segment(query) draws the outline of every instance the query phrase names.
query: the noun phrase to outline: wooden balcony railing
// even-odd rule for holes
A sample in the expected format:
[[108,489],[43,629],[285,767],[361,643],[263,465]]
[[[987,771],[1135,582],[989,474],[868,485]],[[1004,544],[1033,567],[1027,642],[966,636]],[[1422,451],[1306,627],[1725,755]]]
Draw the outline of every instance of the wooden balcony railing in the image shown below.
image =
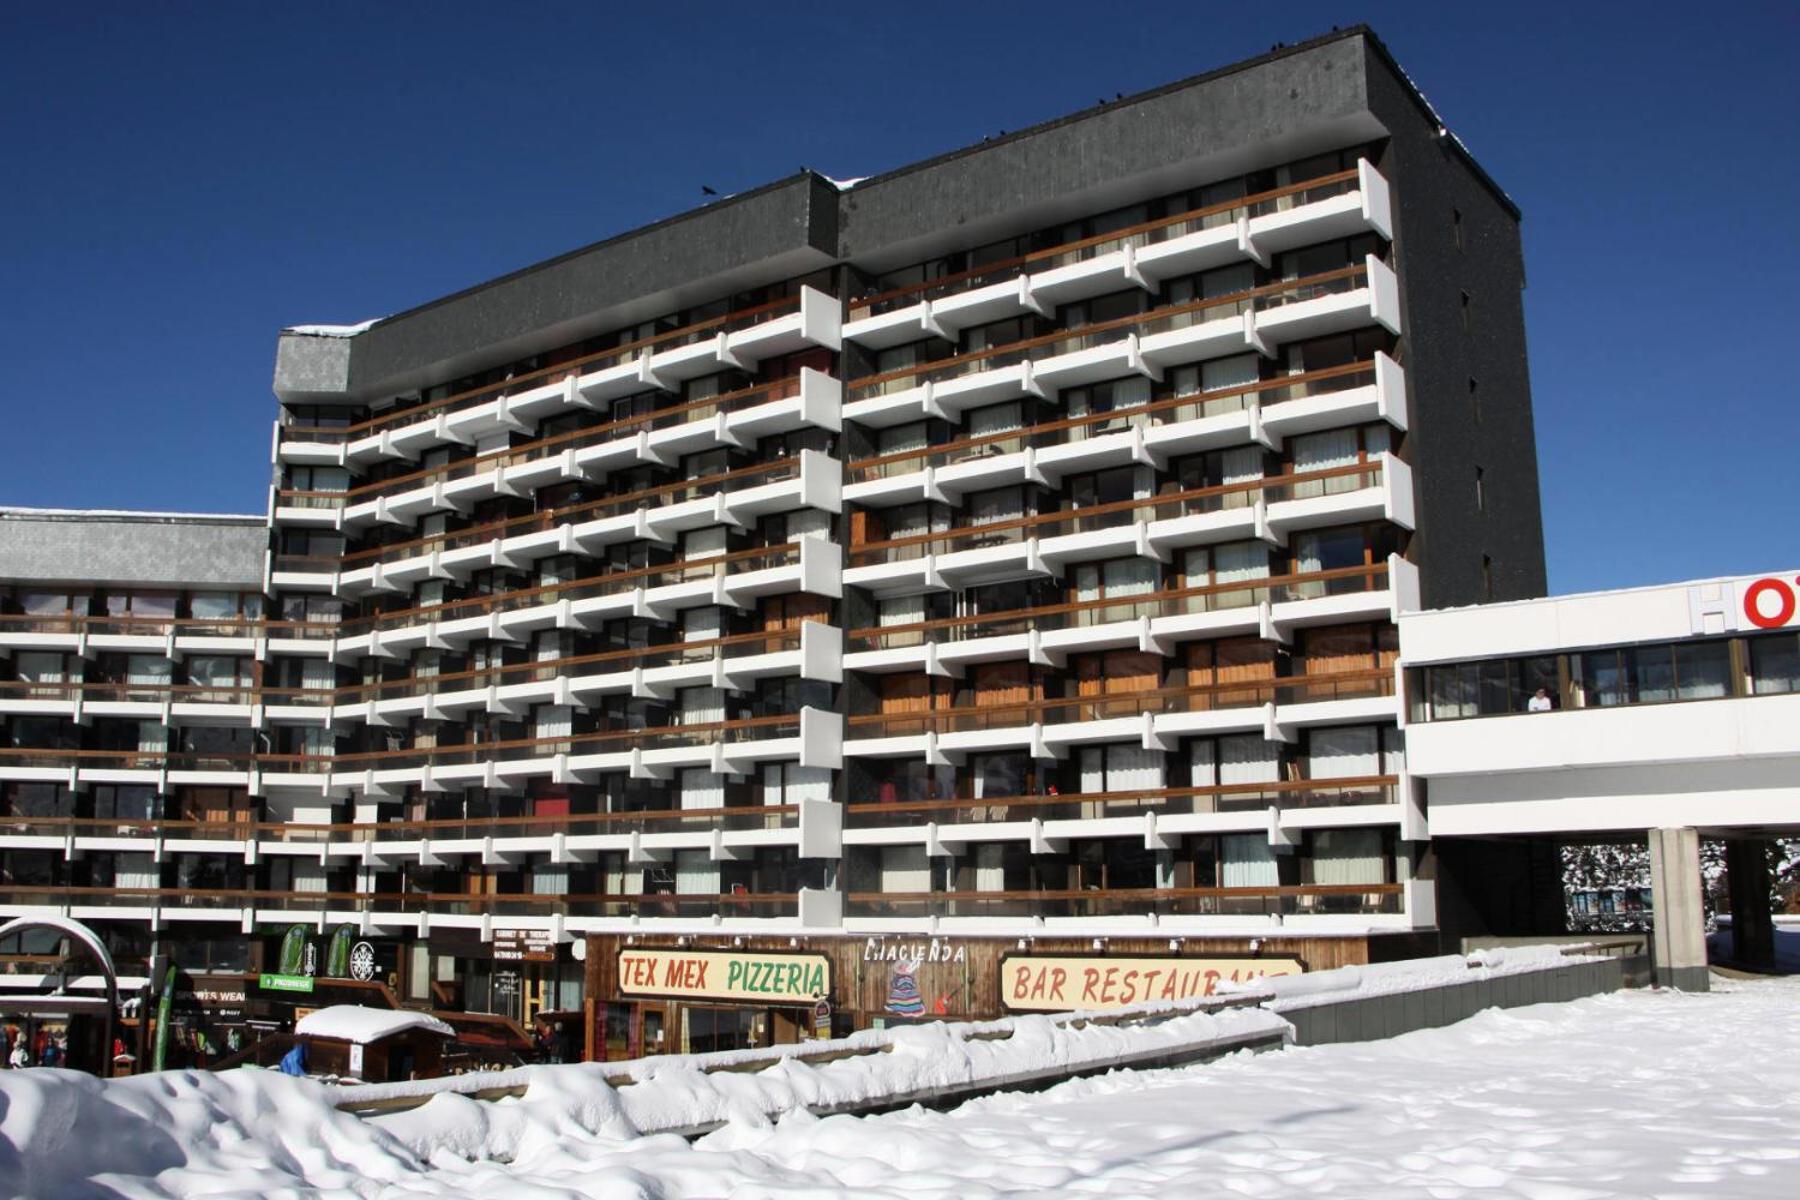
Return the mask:
[[395,770],[545,759],[564,754],[622,753],[634,749],[675,748],[747,742],[798,736],[802,717],[797,713],[631,729],[612,729],[568,735],[324,755],[315,754],[237,753],[171,749],[128,750],[0,747],[0,769],[26,767],[192,771],[291,773],[322,773],[368,770]]
[[983,547],[1023,542],[1030,537],[1043,537],[1121,527],[1142,520],[1162,520],[1251,507],[1258,493],[1267,493],[1269,501],[1344,493],[1381,486],[1383,461],[1376,459],[1314,471],[1267,477],[1005,519],[930,532],[851,544],[850,561],[853,566],[904,560]]
[[545,459],[569,449],[581,449],[604,444],[640,430],[661,429],[788,398],[799,394],[800,382],[798,375],[720,395],[681,403],[622,419],[612,420],[437,466],[430,467],[332,492],[279,490],[277,506],[338,508],[365,502],[442,481],[448,482]]
[[676,348],[722,332],[735,331],[776,319],[799,310],[799,297],[794,296],[763,303],[515,376],[498,383],[480,385],[441,399],[389,412],[342,426],[285,425],[281,432],[283,441],[339,443],[351,441],[449,412],[459,411],[511,394],[558,382],[570,375],[589,374],[643,355]]
[[1254,888],[1148,888],[925,892],[919,893],[850,892],[847,896],[846,915],[861,917],[981,916],[985,917],[1212,916],[1290,916],[1320,914],[1390,914],[1402,911],[1404,886],[1399,883],[1335,885],[1306,885]]
[[797,477],[801,469],[798,455],[712,475],[654,486],[438,534],[349,552],[338,558],[327,558],[330,568],[354,569],[381,561],[392,561],[399,552],[410,551],[416,556],[432,549],[449,550],[484,544],[503,537],[551,530],[573,523],[575,519],[589,520],[666,506]]
[[208,618],[130,617],[87,614],[69,610],[57,613],[0,614],[0,637],[18,633],[85,633],[90,636],[185,637],[250,638],[266,637],[306,639],[331,637],[338,631],[338,625],[327,622],[284,621],[245,617],[228,619]]
[[[981,371],[1013,365],[1028,358],[1042,358],[1121,340],[1129,333],[1152,334],[1275,307],[1328,294],[1347,292],[1366,284],[1367,266],[1359,263],[1292,281],[1283,281],[1070,329],[848,380],[846,402],[869,399],[929,382],[941,382]],[[1047,354],[1033,355],[1037,350],[1048,350]]]
[[1145,404],[1052,421],[1011,430],[853,460],[847,467],[850,482],[879,478],[890,478],[924,469],[1049,446],[1069,444],[1140,425],[1168,424],[1247,409],[1254,403],[1265,408],[1289,401],[1374,385],[1374,361],[1368,360],[1234,387],[1191,393]]
[[1108,253],[1127,244],[1144,245],[1169,240],[1201,229],[1235,223],[1240,216],[1255,216],[1278,209],[1284,201],[1312,202],[1355,190],[1360,174],[1352,169],[1321,176],[1296,184],[1252,194],[1035,251],[922,282],[853,298],[849,306],[851,319],[884,313],[899,307],[1008,279],[1033,268],[1048,269]]
[[653,645],[435,674],[418,674],[371,683],[321,688],[261,687],[248,683],[235,686],[87,681],[0,681],[0,702],[19,699],[99,702],[192,703],[302,705],[334,706],[556,679],[587,667],[628,670],[632,667],[702,662],[797,650],[801,644],[800,628]]
[[1034,724],[1069,724],[1136,716],[1146,713],[1208,712],[1256,706],[1268,703],[1286,704],[1393,695],[1393,670],[1378,669],[1211,684],[1194,687],[1150,689],[1113,694],[1064,697],[943,708],[913,712],[858,715],[847,720],[849,738],[871,738],[1014,728]]
[[985,823],[1039,819],[1047,821],[1129,816],[1152,812],[1164,816],[1286,809],[1394,804],[1397,776],[1381,775],[1364,777],[1294,780],[1101,792],[979,798],[894,799],[851,803],[845,806],[846,827],[865,828],[914,826],[931,822],[942,824]]
[[1237,609],[1252,609],[1261,600],[1277,601],[1321,595],[1383,590],[1386,585],[1387,565],[1377,564],[1163,590],[1150,593],[1062,603],[890,625],[856,628],[847,633],[847,647],[851,652],[950,642],[1104,624],[1131,620]]
[[0,816],[0,836],[245,842],[255,841],[310,845],[548,837],[558,834],[569,836],[617,835],[632,832],[675,832],[717,829],[729,831],[793,828],[798,817],[799,805],[746,804],[700,808],[627,810],[597,813],[496,816],[383,821],[376,823],[314,823],[259,820],[248,810],[233,815],[232,819],[86,818],[55,816]]
[[315,892],[244,889],[209,889],[0,885],[0,908],[27,907],[111,908],[252,909],[317,912],[420,913],[451,915],[618,917],[754,917],[765,918],[797,915],[799,893],[649,894],[519,894]]

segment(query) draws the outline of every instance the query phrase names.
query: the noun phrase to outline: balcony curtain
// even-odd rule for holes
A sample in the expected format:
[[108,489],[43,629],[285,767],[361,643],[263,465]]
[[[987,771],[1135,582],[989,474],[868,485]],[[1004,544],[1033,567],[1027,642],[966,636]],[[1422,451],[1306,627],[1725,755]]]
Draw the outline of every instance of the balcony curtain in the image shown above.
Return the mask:
[[1010,487],[989,492],[971,495],[968,499],[969,524],[984,525],[1021,518],[1024,514],[1022,488]]
[[572,730],[572,705],[544,705],[537,708],[535,718],[535,737],[540,739],[568,737]]
[[150,686],[168,686],[172,680],[173,662],[167,658],[134,655],[129,658],[127,682],[131,684]]
[[547,896],[561,896],[567,894],[569,885],[568,868],[566,864],[539,863],[532,866],[530,870],[530,891],[532,895]]
[[1279,872],[1274,853],[1264,833],[1226,835],[1220,838],[1221,848],[1220,877],[1222,886],[1229,888],[1272,887],[1279,885]]
[[156,888],[160,886],[161,870],[150,853],[120,853],[114,856],[114,886],[121,888]]
[[685,689],[680,692],[680,708],[681,724],[686,725],[717,723],[724,721],[724,689],[703,687]]
[[1307,776],[1312,779],[1331,779],[1375,776],[1380,774],[1379,730],[1375,726],[1320,727],[1310,731]]
[[1277,782],[1280,777],[1280,753],[1278,745],[1253,734],[1218,738],[1219,780],[1221,784],[1258,783]]
[[832,534],[832,514],[824,510],[808,508],[789,513],[786,518],[786,540],[797,541],[805,536],[829,540]]
[[1311,877],[1313,883],[1320,885],[1380,885],[1386,880],[1386,862],[1380,830],[1367,829],[1317,830],[1312,839]]
[[1103,564],[1102,571],[1106,596],[1110,598],[1141,595],[1155,592],[1159,581],[1158,565],[1153,559],[1135,558],[1112,560]]
[[291,885],[293,891],[297,893],[322,894],[328,890],[325,869],[322,863],[299,858],[293,860],[293,869]]
[[[1244,583],[1269,577],[1269,560],[1267,546],[1258,540],[1220,544],[1212,549],[1213,583],[1220,585]],[[1212,594],[1209,598],[1211,608],[1228,608],[1247,607],[1256,603],[1257,598],[1255,592],[1247,588],[1242,590],[1233,589]]]
[[[1293,438],[1290,444],[1294,473],[1299,474],[1351,465],[1358,461],[1359,445],[1357,432],[1353,429],[1341,429],[1303,435]],[[1295,486],[1294,498],[1301,498],[1355,491],[1360,484],[1357,475],[1347,474],[1342,476],[1302,483]]]
[[1164,756],[1163,752],[1125,745],[1086,747],[1080,751],[1082,793],[1150,791],[1164,787]]
[[973,410],[967,413],[967,434],[972,438],[988,436],[1019,429],[1022,425],[1022,407],[1017,401]]
[[309,659],[303,661],[301,680],[302,688],[323,690],[335,688],[337,684],[337,666],[328,659]]
[[718,895],[721,889],[719,864],[704,850],[682,850],[675,853],[675,890],[678,895]]
[[887,846],[881,850],[880,890],[885,893],[923,893],[931,891],[931,876],[929,860],[924,846]]
[[169,747],[169,728],[160,722],[144,721],[138,723],[137,751],[141,753],[164,753]]
[[1004,845],[988,843],[976,845],[975,852],[974,886],[977,892],[999,892],[1005,890]]
[[682,770],[680,777],[680,807],[685,810],[723,808],[725,803],[725,779],[723,775],[700,769]]
[[922,450],[928,445],[928,424],[924,422],[916,422],[880,430],[877,435],[876,454],[880,456]]
[[722,609],[717,606],[705,606],[683,610],[681,622],[683,640],[689,642],[714,640],[722,636]]

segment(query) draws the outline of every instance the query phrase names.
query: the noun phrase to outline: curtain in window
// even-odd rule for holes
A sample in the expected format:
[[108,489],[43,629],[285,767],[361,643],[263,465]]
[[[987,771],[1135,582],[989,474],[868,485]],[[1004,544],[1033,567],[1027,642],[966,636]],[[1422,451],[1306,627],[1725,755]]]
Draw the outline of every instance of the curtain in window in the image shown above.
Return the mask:
[[680,774],[680,807],[685,810],[723,808],[725,803],[725,776],[701,769],[685,769]]
[[990,843],[975,846],[975,867],[974,876],[975,890],[979,892],[996,892],[1005,890],[1004,846]]
[[[1219,483],[1223,485],[1240,484],[1263,479],[1265,474],[1265,456],[1262,447],[1251,445],[1223,451],[1218,456],[1220,475]],[[1221,506],[1228,509],[1249,507],[1254,504],[1258,492],[1246,489],[1225,494]]]
[[568,737],[572,730],[572,706],[564,705],[544,705],[536,708],[535,737],[540,739]]
[[337,683],[337,668],[329,659],[303,659],[301,686],[308,689],[333,689]]
[[721,890],[719,865],[706,850],[678,850],[675,856],[675,892],[681,895],[718,895]]
[[[1208,393],[1241,388],[1254,384],[1259,379],[1260,367],[1257,354],[1248,354],[1207,361],[1200,365],[1198,382],[1201,390]],[[1251,393],[1238,392],[1234,395],[1202,400],[1201,415],[1210,416],[1243,409],[1249,405]]]
[[786,538],[790,541],[796,541],[803,537],[814,537],[829,540],[832,533],[832,514],[824,510],[808,508],[789,513],[786,518]]
[[1274,853],[1265,834],[1226,834],[1221,837],[1221,885],[1228,888],[1255,887],[1273,887],[1279,884],[1279,873]]
[[924,421],[883,429],[877,435],[877,454],[881,456],[923,449],[928,445],[928,425]]
[[925,848],[921,845],[884,847],[881,852],[880,890],[885,893],[923,893],[931,891],[931,872]]
[[137,750],[142,753],[163,753],[169,748],[169,729],[159,722],[143,721],[138,723]]
[[300,858],[291,859],[293,866],[291,889],[297,893],[319,894],[327,891],[327,879],[324,866],[318,862]]
[[121,888],[156,888],[160,886],[161,875],[160,866],[154,862],[151,853],[119,853],[114,856],[114,886]]
[[[1260,540],[1219,544],[1212,549],[1213,583],[1224,585],[1267,578],[1269,574],[1268,549]],[[1247,587],[1220,591],[1208,597],[1210,608],[1232,608],[1253,606],[1257,600],[1256,591]]]
[[1257,735],[1234,735],[1218,739],[1219,771],[1219,783],[1227,784],[1275,782],[1280,779],[1280,744],[1267,741]]
[[715,723],[724,721],[724,690],[717,688],[690,688],[680,691],[680,723],[686,725]]
[[[982,437],[1019,429],[1022,425],[1022,407],[1017,401],[1005,404],[996,405],[970,411],[966,414],[969,437]],[[996,449],[989,452],[1000,452]]]
[[172,680],[173,664],[170,659],[152,656],[134,655],[128,659],[128,683],[149,686],[168,686]]
[[569,886],[568,868],[566,864],[556,864],[540,863],[532,866],[530,873],[530,891],[532,895],[547,896],[567,895]]
[[[1358,461],[1358,437],[1355,429],[1341,429],[1303,435],[1291,439],[1290,444],[1294,473],[1301,474],[1349,465]],[[1293,498],[1303,498],[1354,491],[1360,485],[1358,476],[1353,473],[1327,479],[1303,482],[1294,486]]]
[[1107,782],[1109,791],[1146,791],[1164,787],[1164,754],[1160,751],[1131,746],[1109,746],[1107,750]]
[[1313,779],[1353,778],[1380,775],[1379,732],[1375,726],[1318,727],[1310,732],[1307,777]]
[[703,606],[684,610],[681,619],[683,641],[713,641],[722,636],[722,624],[723,610],[717,606]]
[[1106,595],[1111,598],[1146,594],[1156,591],[1158,583],[1158,564],[1152,560],[1140,558],[1110,560],[1103,564],[1103,576]]
[[828,801],[833,800],[832,781],[832,771],[828,768],[806,767],[790,764],[785,767],[786,781],[786,803],[798,803],[805,800]]
[[968,508],[970,524],[977,525],[988,524],[1020,518],[1024,515],[1022,490],[1015,487],[969,495]]
[[1357,829],[1317,830],[1312,839],[1312,881],[1320,885],[1377,885],[1385,882],[1386,869],[1381,834],[1378,830]]

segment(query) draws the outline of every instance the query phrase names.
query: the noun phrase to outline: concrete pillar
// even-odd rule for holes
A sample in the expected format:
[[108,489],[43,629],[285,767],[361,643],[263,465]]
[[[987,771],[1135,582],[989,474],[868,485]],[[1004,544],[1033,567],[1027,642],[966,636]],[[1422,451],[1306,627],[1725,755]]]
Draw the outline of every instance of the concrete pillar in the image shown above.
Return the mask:
[[1775,961],[1774,930],[1770,905],[1770,879],[1768,867],[1768,839],[1734,838],[1726,842],[1726,862],[1733,944],[1732,959],[1738,965],[1752,969],[1773,969]]
[[1708,991],[1709,978],[1704,925],[1704,908],[1698,851],[1699,839],[1694,828],[1649,829],[1648,839],[1653,895],[1654,920],[1652,946],[1655,984],[1692,991]]

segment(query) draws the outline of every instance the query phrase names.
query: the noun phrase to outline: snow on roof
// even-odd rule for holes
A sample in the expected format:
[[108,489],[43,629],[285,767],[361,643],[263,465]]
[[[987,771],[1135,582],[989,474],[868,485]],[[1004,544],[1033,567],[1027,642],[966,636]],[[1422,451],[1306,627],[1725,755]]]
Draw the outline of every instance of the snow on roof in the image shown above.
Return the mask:
[[283,329],[282,333],[309,336],[348,338],[364,332],[386,317],[376,317],[351,325],[314,324],[290,326]]
[[266,520],[265,514],[248,514],[120,509],[86,509],[0,505],[0,517],[51,518],[114,519],[169,521],[187,521],[199,523],[248,523],[263,524]]
[[820,176],[841,191],[846,191],[863,182],[870,177],[854,177],[840,180],[827,175]]
[[423,1029],[445,1036],[454,1036],[454,1030],[446,1023],[425,1013],[405,1010],[384,1010],[351,1005],[335,1005],[319,1009],[303,1017],[296,1023],[295,1033],[304,1036],[327,1038],[365,1044],[411,1029]]

